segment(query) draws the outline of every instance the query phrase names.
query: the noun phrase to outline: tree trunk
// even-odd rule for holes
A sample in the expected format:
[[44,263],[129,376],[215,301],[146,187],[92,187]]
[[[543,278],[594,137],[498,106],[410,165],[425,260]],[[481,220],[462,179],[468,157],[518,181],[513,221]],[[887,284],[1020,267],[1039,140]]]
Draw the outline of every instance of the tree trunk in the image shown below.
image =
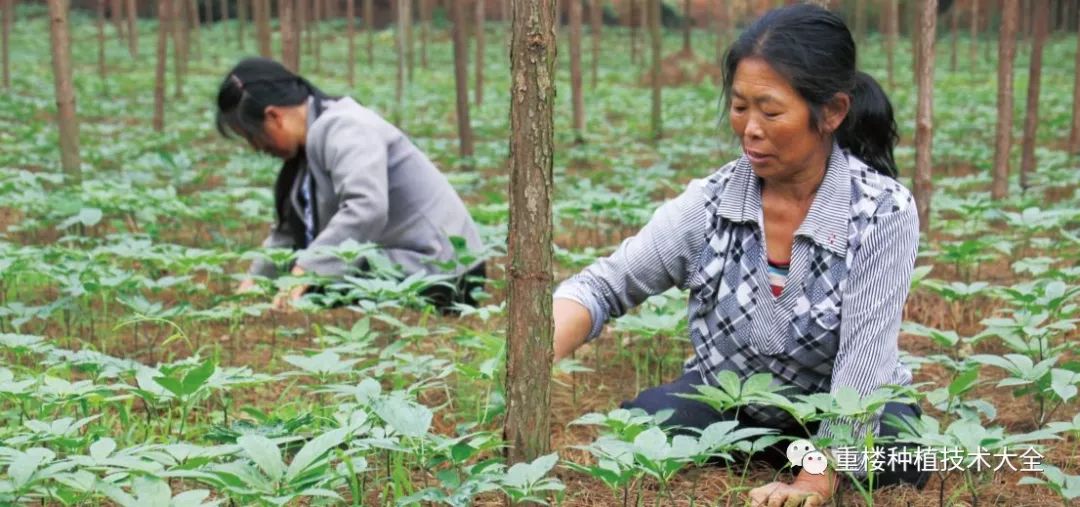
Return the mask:
[[103,8],[103,12],[108,10],[109,18],[112,23],[117,36],[117,40],[122,43],[126,37],[125,23],[123,14],[124,0],[108,0],[108,4]]
[[81,163],[79,151],[79,128],[76,113],[76,102],[70,55],[70,38],[68,22],[69,0],[48,0],[55,92],[58,115],[57,116],[61,154],[61,164],[68,180],[77,183],[81,181]]
[[299,35],[297,32],[297,23],[295,17],[295,0],[278,0],[278,11],[283,65],[293,72],[299,72]]
[[896,92],[895,75],[895,57],[897,42],[899,34],[899,0],[886,0],[887,17],[886,38],[887,78],[889,88],[891,92]]
[[156,132],[162,132],[164,128],[164,107],[166,83],[167,47],[168,40],[167,36],[168,28],[170,24],[169,15],[172,10],[169,0],[158,0],[158,20],[155,73],[153,127]]
[[1016,49],[1019,12],[1019,0],[1002,0],[1001,22],[999,34],[998,84],[997,100],[998,116],[995,139],[994,169],[992,183],[992,199],[1005,199],[1008,189],[1009,165],[1010,150],[1012,143],[1013,111],[1013,71]]
[[314,5],[312,10],[313,14],[308,29],[312,39],[312,49],[314,54],[315,64],[315,71],[317,74],[321,72],[321,43],[320,39],[319,26],[325,14],[323,10],[324,5],[322,0],[315,0]]
[[[221,0],[219,5],[220,9],[220,13],[219,20],[222,26],[223,44],[227,47],[229,43],[229,33],[227,26],[229,19],[229,4],[228,0]],[[210,0],[211,2],[208,10],[212,11],[212,0]],[[212,12],[209,12],[211,21],[213,18]]]
[[950,28],[951,36],[950,59],[950,72],[955,73],[957,69],[958,45],[959,19],[959,8],[955,6],[950,10]]
[[[1068,147],[1068,152],[1074,155],[1080,154],[1080,34],[1077,34],[1077,47],[1075,52],[1074,69],[1074,83],[1073,98],[1072,119]],[[1077,21],[1077,26],[1080,27],[1080,7],[1074,11],[1074,17]]]
[[1036,161],[1035,150],[1037,130],[1043,49],[1047,38],[1049,26],[1049,9],[1043,8],[1037,8],[1033,14],[1033,31],[1032,50],[1030,60],[1029,74],[1024,132],[1022,143],[1022,154],[1020,170],[1020,181],[1021,189],[1025,191],[1029,188],[1029,174],[1034,171]]
[[855,40],[857,47],[865,47],[866,41],[867,21],[866,4],[865,0],[855,0],[855,11],[854,15],[855,19]]
[[186,47],[183,8],[186,0],[171,0],[170,4],[172,11],[170,14],[170,30],[172,35],[173,43],[174,77],[174,95],[177,99],[183,97],[183,80],[186,68],[187,52]]
[[270,15],[270,0],[252,0],[253,11],[256,23],[256,34],[260,56],[267,58],[273,58],[271,42],[270,23],[269,19]]
[[138,31],[136,22],[138,13],[137,11],[136,0],[126,0],[127,30],[129,53],[132,59],[138,59]]
[[420,16],[421,20],[420,35],[420,60],[422,68],[428,69],[428,43],[430,35],[431,16],[431,0],[420,0]]
[[106,11],[108,6],[106,4],[107,0],[98,0],[97,11],[97,20],[96,25],[97,29],[98,51],[98,71],[106,95],[108,95],[108,87],[105,48],[105,39]]
[[508,306],[505,440],[508,444],[507,461],[511,463],[530,461],[547,453],[550,447],[550,380],[553,357],[552,287],[552,222],[551,203],[554,191],[553,170],[553,114],[555,93],[553,80],[556,49],[555,16],[555,0],[520,0],[512,2],[511,91],[510,188],[510,220],[508,236]]
[[585,128],[584,117],[584,103],[582,93],[582,80],[583,82],[581,59],[582,17],[582,5],[580,0],[570,0],[569,11],[569,36],[572,112],[572,121],[575,143],[584,143],[584,132]]
[[453,1],[451,7],[455,86],[456,90],[456,106],[459,141],[459,153],[465,166],[471,166],[471,159],[474,153],[473,136],[469,114],[467,64],[468,66],[468,33],[466,25],[466,6],[464,0]]
[[979,12],[979,6],[980,0],[971,0],[970,39],[969,63],[973,71],[976,68],[978,53]]
[[248,19],[247,5],[250,0],[236,0],[237,10],[237,14],[236,18],[237,24],[237,34],[238,46],[241,51],[244,51],[245,46],[244,31],[244,27],[247,23]]
[[651,115],[652,137],[654,142],[659,141],[662,136],[661,83],[661,59],[662,45],[660,25],[661,7],[660,0],[646,0],[646,16],[649,29],[651,45],[651,75],[652,94]]
[[603,4],[602,0],[592,0],[590,7],[590,14],[592,46],[591,88],[595,90],[597,86],[598,78],[598,72],[601,44]]
[[[309,9],[310,3],[314,0],[293,0],[293,14],[294,24],[296,28],[297,46],[298,57],[302,57],[301,49],[305,49],[310,57],[312,55],[311,51],[313,47],[308,21],[310,13]],[[303,37],[307,37],[306,42]]]
[[3,87],[10,90],[11,84],[10,61],[10,50],[9,43],[12,20],[14,13],[14,0],[0,0],[0,15],[3,19],[0,23],[0,50],[2,52],[3,60],[2,79]]
[[370,65],[374,64],[374,0],[364,0],[363,7],[363,16],[365,24],[365,29],[367,33],[367,48],[368,64]]
[[920,52],[918,75],[918,98],[915,140],[916,146],[916,167],[914,183],[914,194],[918,210],[920,229],[925,232],[929,230],[932,189],[933,100],[933,93],[937,8],[938,0],[923,0],[919,24]]
[[350,89],[355,88],[355,62],[356,58],[355,51],[355,0],[347,0],[346,7],[347,41],[348,52],[347,63],[347,67],[348,81]]
[[639,27],[641,23],[642,13],[640,12],[639,5],[642,0],[628,0],[629,6],[630,41],[631,63],[637,64],[639,52],[638,45],[638,38]]
[[485,38],[485,21],[486,17],[485,8],[485,0],[475,0],[475,30],[476,44],[475,67],[475,103],[477,108],[482,107],[483,100],[484,68]]
[[692,14],[691,1],[689,0],[684,0],[683,25],[683,52],[687,54],[692,53],[691,40]]
[[191,21],[189,26],[191,27],[192,31],[191,38],[194,42],[195,56],[197,60],[201,59],[201,33],[200,10],[200,4],[198,0],[189,0],[188,9]]
[[400,127],[404,119],[407,57],[407,29],[409,17],[409,9],[410,1],[400,1],[396,3],[397,25],[395,32],[395,39],[397,54],[397,71],[395,93],[397,107],[395,111],[396,117],[395,123]]
[[715,63],[718,67],[722,67],[723,59],[727,44],[727,35],[731,26],[730,9],[730,0],[717,0],[715,7],[714,20],[714,26],[716,34],[716,50]]
[[415,65],[415,37],[413,31],[413,0],[401,1],[401,4],[407,8],[404,11],[405,18],[403,25],[403,29],[405,45],[405,50],[407,70],[407,80],[410,84],[413,80]]

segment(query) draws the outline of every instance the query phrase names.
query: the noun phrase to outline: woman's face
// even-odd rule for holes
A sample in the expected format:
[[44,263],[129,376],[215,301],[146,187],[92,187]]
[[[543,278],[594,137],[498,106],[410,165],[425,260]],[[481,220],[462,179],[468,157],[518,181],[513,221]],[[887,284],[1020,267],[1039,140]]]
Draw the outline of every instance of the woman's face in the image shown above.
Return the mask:
[[[729,116],[733,131],[739,136],[743,150],[756,174],[763,179],[790,179],[808,168],[823,167],[831,150],[831,129],[826,125],[824,134],[814,127],[809,105],[785,78],[759,57],[744,58],[737,66],[731,91],[732,97]],[[826,124],[832,123],[828,117]]]
[[267,106],[261,134],[257,136],[243,136],[254,150],[285,160],[292,159],[303,145],[306,135],[306,116],[300,117],[296,108],[280,108],[276,106]]

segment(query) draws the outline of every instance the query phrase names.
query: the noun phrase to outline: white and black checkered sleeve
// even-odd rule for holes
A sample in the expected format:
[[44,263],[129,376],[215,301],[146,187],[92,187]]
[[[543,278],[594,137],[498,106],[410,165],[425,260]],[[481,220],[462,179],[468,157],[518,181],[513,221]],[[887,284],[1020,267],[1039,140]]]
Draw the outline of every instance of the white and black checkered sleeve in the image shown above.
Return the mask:
[[580,273],[563,282],[555,292],[554,299],[572,299],[587,308],[593,321],[588,340],[595,339],[608,319],[619,317],[649,297],[663,292],[674,286],[684,288],[704,245],[704,233],[707,222],[702,180],[693,180],[680,196],[667,202],[657,209],[648,223],[635,235],[625,240],[611,256],[599,259]]
[[[888,211],[878,210],[858,249],[848,255],[854,255],[843,293],[843,315],[841,321],[839,344],[833,367],[830,390],[834,394],[844,388],[852,388],[863,397],[888,384],[896,384],[904,381],[895,377],[899,356],[898,339],[904,305],[908,294],[919,242],[919,222],[915,204],[907,190],[892,193],[894,198],[881,203]],[[856,441],[861,441],[869,430],[877,434],[880,422],[879,415],[864,425],[852,424]],[[823,421],[816,436],[825,437],[832,434],[830,421]],[[836,424],[853,423],[845,420]]]

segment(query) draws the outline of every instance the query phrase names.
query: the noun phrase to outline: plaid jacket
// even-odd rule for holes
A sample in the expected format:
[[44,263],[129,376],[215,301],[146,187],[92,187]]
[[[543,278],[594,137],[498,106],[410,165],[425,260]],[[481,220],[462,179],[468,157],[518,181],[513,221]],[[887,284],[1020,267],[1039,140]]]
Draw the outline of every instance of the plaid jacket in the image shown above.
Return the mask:
[[[912,373],[899,361],[898,338],[903,306],[909,290],[919,238],[917,213],[911,193],[895,180],[875,172],[858,159],[834,145],[826,173],[806,218],[795,233],[787,283],[778,299],[773,297],[769,285],[759,182],[745,156],[723,167],[706,180],[694,180],[683,194],[660,207],[646,226],[636,235],[625,240],[611,256],[599,260],[559,286],[554,297],[575,300],[589,310],[593,324],[589,339],[597,337],[607,319],[619,316],[649,297],[675,286],[690,291],[688,308],[689,328],[695,355],[686,362],[686,370],[700,373],[704,383],[714,383],[714,374],[728,368],[744,378],[759,372],[769,373],[793,395],[835,391],[847,385],[865,396],[884,384],[910,385]],[[771,427],[791,423],[789,414],[770,407],[747,407],[747,414]],[[869,427],[855,427],[856,436],[879,428],[877,419]],[[830,424],[824,423],[816,436],[831,436]]]

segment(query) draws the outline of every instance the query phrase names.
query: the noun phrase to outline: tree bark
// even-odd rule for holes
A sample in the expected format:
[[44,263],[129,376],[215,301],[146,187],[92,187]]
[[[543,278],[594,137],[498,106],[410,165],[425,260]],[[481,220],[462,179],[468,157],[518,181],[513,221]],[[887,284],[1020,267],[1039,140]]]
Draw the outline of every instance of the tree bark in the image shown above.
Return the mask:
[[76,100],[71,66],[69,25],[68,18],[69,0],[48,0],[48,9],[50,20],[50,33],[55,90],[62,167],[69,181],[77,183],[81,181],[81,163],[79,149],[79,128],[76,113]]
[[348,52],[347,65],[348,82],[350,88],[355,88],[355,62],[356,58],[355,49],[355,0],[347,0],[346,7],[347,41]]
[[189,0],[188,11],[191,20],[190,25],[192,32],[190,37],[194,42],[195,56],[196,60],[201,59],[201,33],[200,10],[200,4],[198,0]]
[[[1069,154],[1080,154],[1080,34],[1077,34],[1077,47],[1075,52],[1074,69],[1074,81],[1073,100],[1072,119],[1068,147]],[[1080,7],[1074,11],[1074,17],[1077,22],[1077,26],[1080,27]]]
[[96,24],[97,30],[98,52],[98,70],[101,81],[107,95],[108,88],[105,48],[105,33],[107,0],[98,0],[97,11],[97,20]]
[[1043,50],[1048,35],[1049,23],[1049,8],[1037,8],[1033,14],[1033,31],[1032,48],[1030,60],[1024,132],[1022,143],[1022,154],[1020,170],[1020,187],[1025,192],[1029,187],[1029,176],[1035,169],[1036,160],[1035,149],[1037,133]]
[[250,0],[236,0],[237,10],[237,14],[236,18],[237,24],[237,34],[238,46],[241,51],[243,51],[245,47],[244,31],[244,27],[247,23],[248,19],[247,5]]
[[1010,150],[1012,145],[1013,109],[1013,69],[1016,51],[1019,10],[1019,0],[1002,0],[1001,23],[999,33],[999,55],[997,76],[998,80],[997,105],[998,109],[998,120],[996,128],[995,143],[994,169],[992,181],[992,199],[1005,199],[1008,189],[1009,166]]
[[397,106],[395,112],[396,118],[395,123],[401,124],[404,120],[405,98],[406,75],[407,59],[407,37],[406,33],[407,29],[409,14],[409,7],[410,1],[400,1],[396,3],[397,27],[395,31],[395,41],[397,53],[397,69],[395,93],[396,102]]
[[474,153],[473,136],[469,113],[467,64],[468,66],[468,33],[466,25],[466,6],[464,0],[453,1],[451,7],[455,86],[456,90],[456,108],[459,139],[459,154],[466,166],[471,166],[471,159]]
[[969,52],[969,64],[972,70],[976,68],[978,53],[979,11],[979,6],[980,0],[971,0],[970,39],[971,37]]
[[14,13],[14,0],[0,0],[0,16],[4,17],[0,23],[0,44],[3,58],[2,81],[4,89],[10,89],[11,85],[10,60],[10,50],[9,43],[12,20]]
[[283,65],[293,72],[299,72],[299,39],[297,31],[297,23],[295,17],[295,4],[294,0],[278,0],[278,11]]
[[267,58],[272,58],[271,32],[269,19],[270,15],[270,0],[252,0],[253,13],[256,21],[256,35],[260,56]]
[[887,74],[887,80],[890,91],[895,92],[896,88],[895,79],[895,57],[897,42],[899,34],[899,0],[886,0],[887,17],[886,40]]
[[135,0],[126,0],[127,34],[129,54],[133,60],[138,58],[138,31],[136,22],[138,13]]
[[[223,44],[227,47],[229,43],[229,33],[227,26],[229,19],[229,4],[228,0],[221,0],[219,4],[220,12],[219,20],[222,26]],[[213,4],[211,0],[208,10],[212,11]],[[213,17],[212,12],[210,12],[210,18],[212,21]]]
[[956,6],[950,9],[950,28],[951,36],[950,59],[950,72],[955,73],[957,69],[959,20],[959,8]]
[[637,64],[639,57],[638,38],[639,27],[641,23],[642,12],[640,12],[639,5],[642,0],[628,0],[629,6],[630,41],[631,63]]
[[575,142],[580,143],[584,142],[584,103],[582,93],[582,80],[583,82],[581,59],[582,17],[582,6],[580,0],[570,0],[569,11],[569,36],[572,112],[572,122]]
[[172,9],[169,0],[158,0],[158,20],[155,73],[153,127],[156,132],[162,132],[164,128],[164,107],[166,83],[167,47],[167,34],[170,23],[169,16]]
[[319,26],[325,14],[323,10],[324,5],[322,0],[315,0],[312,11],[311,21],[308,27],[309,34],[312,39],[312,49],[314,54],[315,64],[315,71],[317,74],[321,72],[321,39],[319,31]]
[[103,11],[107,10],[115,31],[118,42],[123,42],[126,38],[126,28],[123,14],[124,0],[108,0],[108,3],[103,10]]
[[691,1],[689,0],[684,0],[683,19],[683,52],[687,54],[692,53],[691,40],[692,14]]
[[476,50],[474,66],[475,76],[475,97],[474,99],[476,107],[481,107],[483,103],[484,69],[485,37],[485,22],[486,18],[485,7],[485,0],[475,0],[475,24]]
[[403,0],[400,4],[406,7],[404,11],[403,29],[405,45],[406,64],[407,74],[407,80],[410,84],[413,80],[415,65],[415,38],[413,30],[413,0]]
[[715,7],[714,20],[716,35],[716,48],[715,63],[718,67],[722,66],[724,54],[726,50],[728,34],[732,26],[730,12],[731,0],[717,0]]
[[428,69],[428,42],[430,37],[431,13],[431,0],[420,0],[420,16],[421,20],[420,35],[420,60],[421,68]]
[[512,2],[510,185],[510,220],[508,236],[508,292],[506,402],[504,438],[508,444],[506,460],[510,463],[529,461],[547,453],[550,447],[550,378],[553,358],[552,341],[553,333],[552,306],[552,222],[551,203],[554,191],[553,170],[553,116],[555,89],[553,80],[556,51],[555,0],[519,0]]
[[367,48],[368,64],[370,65],[374,64],[374,0],[363,0],[363,16],[365,25],[365,29],[367,33]]
[[183,6],[187,0],[171,0],[170,4],[172,11],[170,14],[170,29],[173,41],[174,81],[174,95],[177,99],[183,97],[183,80],[186,72],[187,50],[185,39],[185,35]]
[[916,167],[914,183],[914,196],[916,200],[921,231],[928,231],[930,227],[930,218],[932,187],[933,102],[933,93],[937,7],[938,0],[922,0],[919,26],[920,52],[918,75],[918,98],[915,140],[916,146]]
[[652,87],[651,104],[651,115],[652,137],[654,142],[659,141],[662,135],[661,71],[662,45],[660,26],[661,7],[660,0],[646,0],[647,5],[646,12],[647,21],[649,29],[651,45],[651,70],[650,74]]
[[598,70],[601,46],[603,5],[603,0],[592,0],[590,7],[590,17],[592,46],[591,87],[595,91],[598,81]]
[[855,0],[855,11],[854,15],[855,19],[855,40],[857,47],[865,47],[867,27],[867,19],[866,4],[865,0]]

